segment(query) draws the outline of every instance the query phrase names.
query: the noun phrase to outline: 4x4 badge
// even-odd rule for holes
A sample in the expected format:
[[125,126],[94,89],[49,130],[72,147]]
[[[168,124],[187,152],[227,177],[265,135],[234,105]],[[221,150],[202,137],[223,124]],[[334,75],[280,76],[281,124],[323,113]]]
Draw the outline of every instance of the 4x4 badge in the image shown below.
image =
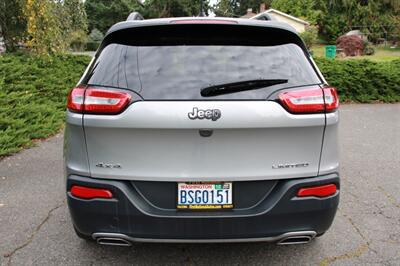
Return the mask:
[[211,109],[203,110],[199,109],[196,107],[194,107],[192,112],[189,112],[188,115],[189,119],[193,120],[198,119],[209,119],[213,121],[214,121],[218,120],[221,116],[221,111],[218,109]]

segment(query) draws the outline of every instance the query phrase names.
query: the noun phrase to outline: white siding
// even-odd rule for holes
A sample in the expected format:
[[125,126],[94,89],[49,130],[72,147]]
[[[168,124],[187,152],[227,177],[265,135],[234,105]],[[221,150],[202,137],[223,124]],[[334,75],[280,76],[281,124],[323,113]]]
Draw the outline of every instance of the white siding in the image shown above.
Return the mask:
[[301,33],[305,31],[306,27],[306,25],[297,21],[279,14],[274,12],[269,12],[269,15],[273,16],[278,21],[284,22],[291,25],[291,26],[295,28],[297,32]]

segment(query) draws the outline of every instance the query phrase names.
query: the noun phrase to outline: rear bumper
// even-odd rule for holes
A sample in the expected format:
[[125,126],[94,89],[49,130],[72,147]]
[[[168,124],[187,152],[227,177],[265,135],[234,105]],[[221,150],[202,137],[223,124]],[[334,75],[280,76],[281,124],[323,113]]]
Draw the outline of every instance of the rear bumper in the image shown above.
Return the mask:
[[[158,207],[148,200],[137,188],[127,181],[104,180],[72,175],[67,178],[67,192],[68,204],[74,226],[78,232],[89,237],[93,237],[100,233],[108,233],[121,234],[128,237],[130,241],[177,242],[226,242],[249,241],[278,241],[279,237],[289,232],[306,231],[321,234],[328,230],[334,218],[339,201],[339,194],[340,186],[338,174],[331,174],[322,176],[278,181],[260,201],[250,207],[225,211],[203,212],[205,211],[190,212]],[[102,188],[106,188],[112,191],[115,198],[111,199],[95,199],[87,200],[79,199],[71,195],[69,191],[72,185],[78,185]],[[326,184],[333,183],[339,188],[336,194],[326,198],[308,197],[302,198],[295,197],[299,188]]]

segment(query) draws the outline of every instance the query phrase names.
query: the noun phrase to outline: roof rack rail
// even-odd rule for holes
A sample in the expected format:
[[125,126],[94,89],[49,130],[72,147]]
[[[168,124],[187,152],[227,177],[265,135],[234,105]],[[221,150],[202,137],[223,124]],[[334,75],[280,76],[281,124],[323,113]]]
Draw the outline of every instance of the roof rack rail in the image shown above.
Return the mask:
[[130,13],[126,20],[126,21],[139,20],[144,20],[144,17],[138,12],[134,12]]

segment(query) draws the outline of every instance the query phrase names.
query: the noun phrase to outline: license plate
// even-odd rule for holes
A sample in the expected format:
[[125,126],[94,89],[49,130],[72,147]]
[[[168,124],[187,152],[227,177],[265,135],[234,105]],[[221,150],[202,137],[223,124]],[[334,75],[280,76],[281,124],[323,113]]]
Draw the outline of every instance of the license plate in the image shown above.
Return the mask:
[[178,183],[177,208],[180,209],[198,209],[202,210],[209,209],[233,209],[232,196],[232,182],[203,182],[199,183],[191,182],[186,183]]

